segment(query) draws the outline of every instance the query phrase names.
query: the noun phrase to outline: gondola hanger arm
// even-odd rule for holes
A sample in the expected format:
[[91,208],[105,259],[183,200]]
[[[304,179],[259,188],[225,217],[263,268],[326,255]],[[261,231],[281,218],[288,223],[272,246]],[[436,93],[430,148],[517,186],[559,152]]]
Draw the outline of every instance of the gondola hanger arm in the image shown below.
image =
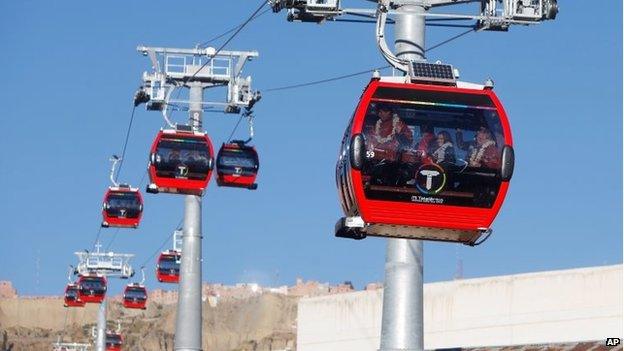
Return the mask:
[[168,108],[171,95],[177,87],[174,86],[167,91],[165,99],[165,104],[162,110],[163,117],[165,121],[170,128],[175,128],[175,124],[171,122],[170,117],[169,119],[168,111],[173,111]]
[[141,285],[143,286],[145,282],[146,278],[145,277],[144,266],[143,266],[139,269],[141,269],[142,277],[140,284]]
[[409,68],[409,61],[401,59],[395,56],[389,48],[386,41],[385,34],[385,29],[389,7],[390,7],[390,0],[380,0],[377,11],[376,32],[376,38],[377,44],[385,60],[395,68],[404,72],[408,72]]
[[122,160],[119,156],[115,155],[112,155],[110,159],[108,160],[112,162],[110,173],[110,180],[113,185],[113,186],[118,187],[119,185],[120,184],[115,181],[115,170],[118,163]]
[[75,268],[72,266],[74,265],[69,265],[68,276],[68,280],[70,284],[73,283],[72,278],[73,272],[74,274]]

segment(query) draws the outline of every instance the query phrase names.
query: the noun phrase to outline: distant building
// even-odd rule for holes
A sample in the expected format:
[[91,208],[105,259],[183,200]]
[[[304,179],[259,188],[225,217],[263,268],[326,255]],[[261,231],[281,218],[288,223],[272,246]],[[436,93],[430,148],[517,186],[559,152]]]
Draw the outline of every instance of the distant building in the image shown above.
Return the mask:
[[177,303],[178,297],[178,291],[170,291],[159,289],[153,290],[148,290],[148,301],[163,304],[173,304]]
[[329,284],[322,284],[316,281],[310,281],[304,282],[302,278],[297,278],[296,283],[294,286],[288,288],[288,295],[298,297],[310,297],[328,295],[330,291]]
[[11,282],[9,281],[0,281],[0,298],[6,298],[8,299],[17,298],[17,292],[13,287]]
[[[581,351],[592,350],[622,350],[621,345],[617,348],[604,348],[607,338],[623,338],[623,274],[622,265],[608,266],[521,274],[430,283],[424,285],[424,345],[426,350],[443,349],[476,348],[499,351],[510,350],[520,351],[565,350]],[[378,351],[380,343],[383,291],[380,284],[369,284],[366,290],[343,294],[302,298],[298,304],[297,327],[297,351]],[[559,348],[551,345],[560,343],[565,344]]]

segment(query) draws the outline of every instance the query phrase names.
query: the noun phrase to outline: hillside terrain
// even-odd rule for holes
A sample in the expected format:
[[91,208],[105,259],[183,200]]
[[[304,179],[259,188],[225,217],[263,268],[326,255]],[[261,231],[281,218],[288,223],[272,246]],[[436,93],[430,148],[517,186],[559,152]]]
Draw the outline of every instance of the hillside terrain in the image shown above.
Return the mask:
[[[217,304],[205,302],[203,306],[203,349],[214,351],[271,351],[295,349],[296,330],[297,297],[277,294],[266,293],[244,299],[222,298]],[[45,298],[22,298],[0,299],[0,333],[7,335],[7,346],[13,344],[12,351],[37,351],[50,350],[50,345],[60,336],[66,341],[85,343],[92,341],[91,330],[95,324],[97,312],[97,305],[89,304],[84,308],[64,308],[61,297],[47,297]],[[144,311],[123,309],[120,302],[109,302],[108,317],[109,327],[114,329],[119,322],[125,341],[124,350],[133,350],[166,351],[173,350],[173,339],[175,327],[176,304],[148,303],[148,308]]]

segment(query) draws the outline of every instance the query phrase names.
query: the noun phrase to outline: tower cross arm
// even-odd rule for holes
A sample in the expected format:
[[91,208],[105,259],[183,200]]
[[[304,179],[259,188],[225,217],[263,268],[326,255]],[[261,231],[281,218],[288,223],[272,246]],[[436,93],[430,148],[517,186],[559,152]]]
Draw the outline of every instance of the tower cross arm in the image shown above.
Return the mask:
[[219,57],[221,56],[234,57],[245,56],[249,58],[260,56],[258,52],[254,50],[250,51],[241,51],[221,50],[217,53],[215,48],[211,47],[203,48],[198,47],[194,48],[174,48],[156,47],[138,46],[137,51],[147,56],[152,52],[159,54],[189,55],[200,56],[215,56]]
[[479,2],[480,3],[485,2],[482,0],[426,0],[422,2],[424,2],[426,6],[431,7],[435,7],[453,5],[454,5]]

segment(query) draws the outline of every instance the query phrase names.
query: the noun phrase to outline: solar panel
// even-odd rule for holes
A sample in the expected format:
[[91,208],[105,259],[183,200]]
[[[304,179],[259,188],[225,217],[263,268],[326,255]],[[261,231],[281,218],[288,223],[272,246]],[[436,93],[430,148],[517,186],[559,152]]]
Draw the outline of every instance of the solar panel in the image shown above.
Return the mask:
[[178,131],[189,132],[193,132],[193,127],[189,125],[183,124],[176,124],[176,130]]
[[435,63],[417,62],[412,62],[412,69],[410,73],[412,81],[419,81],[435,83],[455,84],[455,77],[452,65]]

